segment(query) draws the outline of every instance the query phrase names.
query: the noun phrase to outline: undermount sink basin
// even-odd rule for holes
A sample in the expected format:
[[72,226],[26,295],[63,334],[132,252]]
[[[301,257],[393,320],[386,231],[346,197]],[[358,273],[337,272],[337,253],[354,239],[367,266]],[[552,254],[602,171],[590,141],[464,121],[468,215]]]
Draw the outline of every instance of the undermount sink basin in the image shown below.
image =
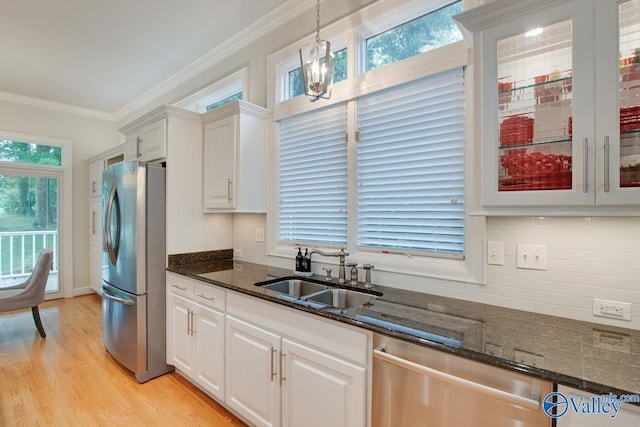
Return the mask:
[[263,285],[261,284],[256,284],[266,290],[272,291],[279,294],[285,294],[298,299],[304,297],[302,296],[313,294],[328,289],[328,286],[320,284],[299,279],[287,279]]
[[316,308],[337,308],[342,310],[367,304],[381,294],[363,292],[356,290],[332,287],[332,286],[296,278],[285,278],[280,280],[256,283],[256,286],[260,287],[266,291],[266,293],[291,302]]
[[327,290],[308,296],[305,300],[341,309],[347,309],[352,307],[356,307],[364,305],[370,302],[376,298],[376,296],[368,293],[344,289],[327,289]]

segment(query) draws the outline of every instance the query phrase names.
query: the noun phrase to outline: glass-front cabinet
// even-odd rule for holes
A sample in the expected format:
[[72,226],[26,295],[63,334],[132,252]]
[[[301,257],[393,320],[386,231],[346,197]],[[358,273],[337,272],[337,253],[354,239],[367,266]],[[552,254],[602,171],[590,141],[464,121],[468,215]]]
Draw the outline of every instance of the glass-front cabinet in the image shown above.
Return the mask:
[[466,29],[473,32],[475,75],[481,97],[474,105],[476,111],[476,129],[481,132],[482,174],[482,204],[488,207],[511,206],[640,206],[640,0],[554,0],[498,0],[457,16]]

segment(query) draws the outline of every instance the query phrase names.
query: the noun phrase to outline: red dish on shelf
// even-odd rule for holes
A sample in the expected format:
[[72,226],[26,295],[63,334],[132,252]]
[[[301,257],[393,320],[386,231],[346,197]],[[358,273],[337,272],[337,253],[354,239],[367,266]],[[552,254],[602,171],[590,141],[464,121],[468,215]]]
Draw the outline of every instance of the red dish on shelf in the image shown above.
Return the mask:
[[620,132],[629,132],[634,131],[640,129],[640,106],[635,106],[631,107],[625,107],[620,109]]
[[533,135],[534,119],[526,115],[514,115],[506,118],[500,123],[500,134],[499,138],[501,147],[519,145],[530,143],[533,141]]
[[499,191],[542,190],[572,189],[571,155],[548,154],[537,152],[530,152],[525,149],[514,149],[500,156],[500,162],[508,175],[499,179]]

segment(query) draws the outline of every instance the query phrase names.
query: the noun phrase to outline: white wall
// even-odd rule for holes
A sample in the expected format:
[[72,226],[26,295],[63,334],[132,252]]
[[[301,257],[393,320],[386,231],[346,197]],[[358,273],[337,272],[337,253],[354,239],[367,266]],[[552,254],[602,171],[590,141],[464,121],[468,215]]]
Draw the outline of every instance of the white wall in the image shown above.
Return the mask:
[[74,294],[88,292],[89,288],[88,258],[89,240],[88,232],[89,228],[88,201],[89,188],[88,183],[88,165],[84,160],[102,151],[110,149],[119,143],[119,136],[116,129],[115,121],[90,117],[78,114],[56,111],[50,109],[0,100],[0,129],[8,131],[72,140],[73,144],[73,282]]

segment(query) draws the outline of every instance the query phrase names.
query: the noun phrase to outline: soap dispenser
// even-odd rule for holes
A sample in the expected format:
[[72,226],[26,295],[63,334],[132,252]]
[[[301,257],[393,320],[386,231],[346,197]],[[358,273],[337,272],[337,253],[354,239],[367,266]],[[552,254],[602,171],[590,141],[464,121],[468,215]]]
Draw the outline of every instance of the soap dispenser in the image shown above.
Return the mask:
[[305,249],[305,253],[302,260],[302,267],[301,271],[304,272],[310,272],[311,270],[311,264],[310,266],[311,261],[309,256],[308,253],[308,249]]
[[304,271],[302,270],[303,264],[303,256],[301,252],[301,248],[298,248],[298,254],[296,255],[295,264],[295,271]]

